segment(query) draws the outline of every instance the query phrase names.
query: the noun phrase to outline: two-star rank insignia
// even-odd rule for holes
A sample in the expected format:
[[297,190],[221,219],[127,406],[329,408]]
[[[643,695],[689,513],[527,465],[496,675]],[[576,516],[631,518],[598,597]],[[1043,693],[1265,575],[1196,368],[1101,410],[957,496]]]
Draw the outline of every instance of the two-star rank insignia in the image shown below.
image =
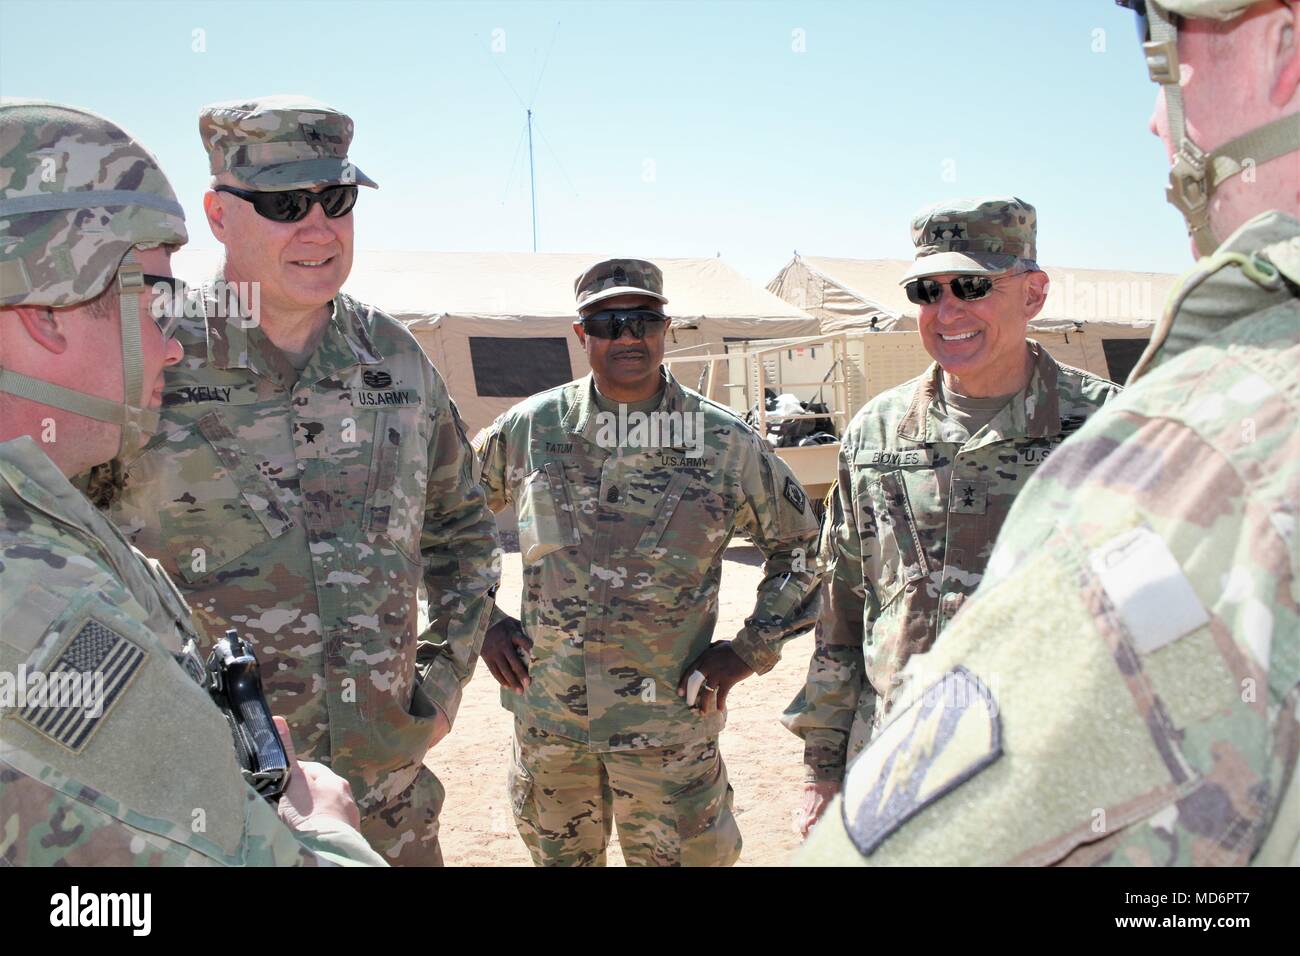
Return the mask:
[[987,500],[989,488],[989,482],[984,480],[958,480],[954,479],[949,504],[949,512],[957,514],[985,514],[987,507]]

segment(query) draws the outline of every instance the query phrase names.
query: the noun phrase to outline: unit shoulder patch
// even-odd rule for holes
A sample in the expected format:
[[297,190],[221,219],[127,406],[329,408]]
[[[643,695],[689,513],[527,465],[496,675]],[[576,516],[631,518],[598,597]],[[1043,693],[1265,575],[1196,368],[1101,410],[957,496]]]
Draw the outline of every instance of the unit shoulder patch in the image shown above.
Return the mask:
[[805,513],[806,507],[806,494],[794,478],[787,476],[785,479],[783,495],[794,506],[801,515]]
[[879,735],[849,767],[845,777],[842,806],[843,823],[855,846],[864,855],[870,855],[891,835],[922,810],[993,764],[1002,754],[1001,727],[996,701],[987,686],[968,669],[958,666],[944,674],[883,729]]

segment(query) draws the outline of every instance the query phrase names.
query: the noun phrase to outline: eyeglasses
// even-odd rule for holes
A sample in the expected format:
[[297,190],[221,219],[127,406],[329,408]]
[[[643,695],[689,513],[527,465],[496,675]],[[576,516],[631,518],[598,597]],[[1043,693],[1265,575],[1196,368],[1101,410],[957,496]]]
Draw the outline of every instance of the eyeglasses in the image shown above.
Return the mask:
[[349,213],[355,205],[358,195],[358,187],[354,185],[334,185],[317,193],[302,188],[282,191],[250,191],[223,185],[215,186],[213,191],[228,193],[251,203],[258,214],[268,220],[284,223],[300,221],[308,215],[314,203],[319,203],[328,218],[339,218]]
[[[983,275],[959,275],[950,280],[948,286],[955,297],[963,301],[975,301],[986,297],[993,291],[995,280],[1022,273],[1017,272],[994,277]],[[943,284],[931,278],[919,278],[907,282],[904,287],[908,300],[915,304],[933,304],[940,301],[943,291]]]
[[656,333],[660,331],[668,318],[661,313],[643,309],[633,310],[602,310],[580,320],[585,333],[597,338],[617,340],[625,329],[629,330],[635,339],[644,339],[647,332]]
[[146,288],[150,289],[154,298],[151,304],[150,312],[165,341],[172,338],[184,314],[185,304],[188,293],[188,288],[183,280],[175,277],[149,274],[143,274],[141,277]]
[[[1137,31],[1140,45],[1150,42],[1150,19],[1147,11],[1146,0],[1115,0],[1116,4],[1122,7],[1133,10],[1135,15]],[[1180,19],[1177,14],[1170,12],[1167,15],[1174,26],[1180,26]]]

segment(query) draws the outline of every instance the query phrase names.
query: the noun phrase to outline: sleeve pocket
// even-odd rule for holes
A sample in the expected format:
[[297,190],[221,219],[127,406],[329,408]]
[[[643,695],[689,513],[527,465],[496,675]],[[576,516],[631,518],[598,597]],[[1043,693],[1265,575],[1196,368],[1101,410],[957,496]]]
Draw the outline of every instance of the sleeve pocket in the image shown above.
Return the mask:
[[546,462],[526,478],[522,484],[517,505],[517,520],[521,554],[526,565],[535,563],[554,551],[580,543],[579,536],[562,464],[556,462]]

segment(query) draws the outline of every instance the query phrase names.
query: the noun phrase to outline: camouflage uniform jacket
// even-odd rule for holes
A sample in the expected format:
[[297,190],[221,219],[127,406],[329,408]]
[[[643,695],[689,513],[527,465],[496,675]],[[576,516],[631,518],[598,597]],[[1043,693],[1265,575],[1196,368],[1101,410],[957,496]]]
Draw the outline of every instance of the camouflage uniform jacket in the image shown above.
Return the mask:
[[895,864],[1102,864],[1123,865],[1300,864],[1300,591],[1300,428],[1300,220],[1269,212],[1246,223],[1176,288],[1147,353],[1155,367],[1136,369],[1127,389],[1052,457],[1014,506],[977,593],[934,651],[908,665],[918,684],[962,686],[975,692],[927,694],[889,723],[846,773],[843,802],[832,805],[808,844],[808,862]]
[[[299,374],[258,328],[243,329],[238,319],[186,319],[178,335],[186,355],[166,372],[162,430],[138,458],[126,463],[128,488],[112,516],[142,550],[160,561],[188,598],[201,631],[212,641],[232,626],[256,645],[272,710],[290,721],[299,755],[329,764],[350,781],[363,812],[402,792],[417,772],[434,732],[434,704],[452,721],[475,664],[499,571],[494,520],[473,480],[473,456],[443,381],[404,326],[379,311],[340,294],[322,340]],[[417,588],[428,588],[431,623],[422,634],[417,627]]]
[[[0,837],[0,865],[311,865],[332,861],[383,864],[356,831],[339,823],[333,832],[295,835],[241,778],[227,722],[194,675],[202,680],[202,664],[185,645],[194,635],[187,607],[160,568],[143,557],[65,478],[32,439],[25,436],[0,445],[0,664]],[[38,677],[48,690],[61,680],[79,680],[80,700],[54,701],[37,689]]]
[[839,510],[845,519],[829,531],[829,587],[805,687],[782,716],[784,725],[805,739],[805,771],[809,780],[838,780],[888,708],[876,706],[878,695],[887,701],[900,692],[898,676],[910,655],[927,652],[979,582],[995,540],[1013,501],[1044,460],[1119,388],[1112,383],[1055,362],[1041,345],[1028,341],[1035,365],[1025,390],[972,437],[945,415],[940,401],[941,371],[936,363],[921,377],[880,394],[857,413],[842,438],[838,482]]
[[775,666],[783,642],[812,626],[820,599],[811,552],[817,525],[800,484],[754,431],[729,410],[678,384],[665,370],[666,388],[658,411],[692,417],[702,425],[695,447],[613,447],[601,437],[592,376],[538,394],[502,414],[477,440],[483,462],[481,481],[494,511],[515,504],[524,566],[522,624],[533,643],[529,687],[522,696],[503,689],[502,704],[529,725],[582,742],[599,751],[661,747],[715,736],[724,726],[725,712],[702,716],[675,693],[685,667],[710,645],[717,618],[723,552],[736,530],[746,533],[767,558],[754,610],[731,646],[760,675]]

